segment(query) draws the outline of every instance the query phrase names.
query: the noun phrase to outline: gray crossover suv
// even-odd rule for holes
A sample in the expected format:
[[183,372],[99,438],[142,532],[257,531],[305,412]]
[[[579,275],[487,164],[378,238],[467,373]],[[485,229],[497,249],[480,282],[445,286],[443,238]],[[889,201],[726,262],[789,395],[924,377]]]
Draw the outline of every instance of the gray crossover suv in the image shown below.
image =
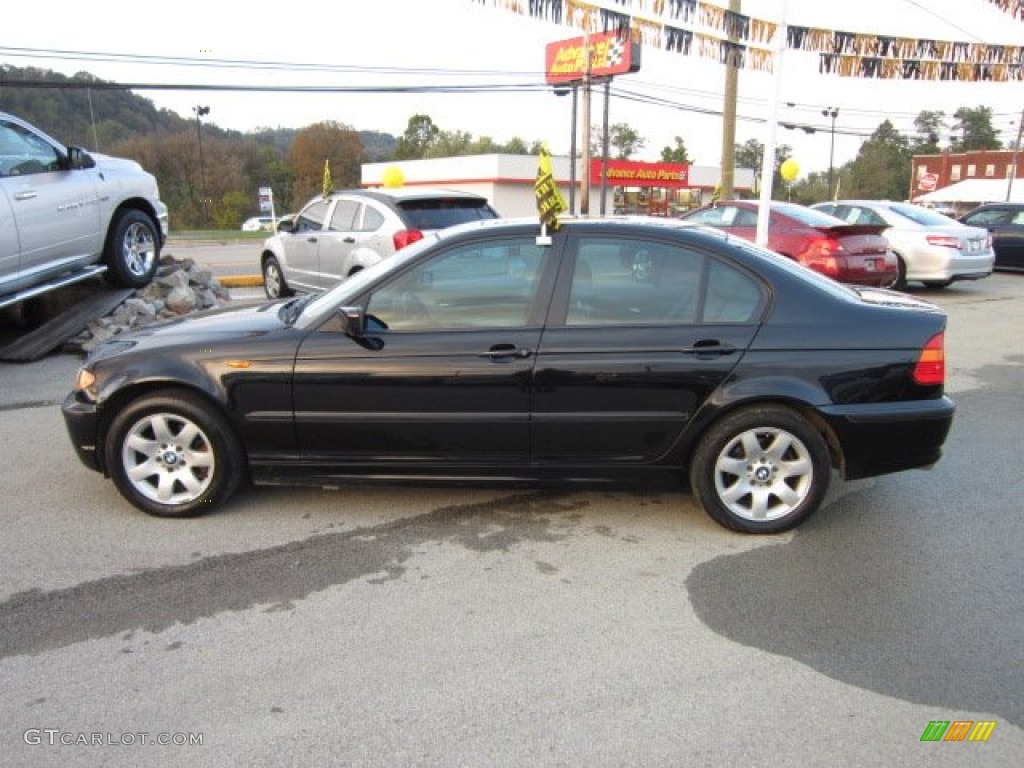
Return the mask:
[[412,187],[396,189],[357,189],[334,192],[327,197],[318,196],[312,200],[291,220],[282,220],[277,233],[265,241],[260,257],[266,295],[273,298],[290,295],[296,291],[311,292],[329,288],[352,274],[380,261],[428,233],[455,225],[478,220],[499,218],[485,197],[466,192]]

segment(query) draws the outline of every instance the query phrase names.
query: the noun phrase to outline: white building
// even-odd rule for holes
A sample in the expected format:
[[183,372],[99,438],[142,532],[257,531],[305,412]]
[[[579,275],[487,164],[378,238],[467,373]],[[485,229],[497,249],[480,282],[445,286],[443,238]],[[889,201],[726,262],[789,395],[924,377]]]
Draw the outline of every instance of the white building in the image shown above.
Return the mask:
[[[385,174],[394,175],[397,168],[405,186],[429,186],[473,192],[486,197],[500,214],[507,217],[530,216],[537,213],[533,187],[538,169],[538,157],[533,155],[489,154],[363,164],[361,182],[364,187],[385,187]],[[661,163],[641,163],[633,161],[609,161],[609,180],[604,189],[605,211],[668,215],[709,201],[713,191],[721,180],[718,167],[693,166]],[[552,172],[566,201],[573,202],[576,213],[581,209],[580,173],[576,177],[576,194],[570,195],[571,166],[569,156],[552,156]],[[754,184],[754,170],[736,168],[735,187],[738,192],[750,192]],[[599,181],[591,181],[589,211],[593,216],[601,212],[602,189]],[[600,180],[598,159],[593,174]]]

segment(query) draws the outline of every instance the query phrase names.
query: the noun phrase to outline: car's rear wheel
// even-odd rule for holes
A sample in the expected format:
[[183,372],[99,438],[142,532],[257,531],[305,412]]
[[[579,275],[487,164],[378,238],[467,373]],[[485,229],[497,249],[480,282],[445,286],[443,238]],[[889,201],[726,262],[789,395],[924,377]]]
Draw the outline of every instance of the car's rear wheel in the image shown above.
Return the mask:
[[273,299],[281,298],[291,296],[294,292],[289,287],[284,276],[280,265],[275,256],[270,256],[265,259],[262,267],[264,287],[267,297]]
[[953,280],[944,280],[942,281],[924,281],[924,284],[927,288],[932,289],[940,290],[945,288],[952,284]]
[[831,467],[827,445],[819,431],[797,412],[785,407],[770,405],[748,407],[727,416],[711,427],[694,453],[691,469],[691,487],[707,514],[723,526],[738,531],[752,533],[776,533],[791,529],[803,521],[819,507],[829,486]]
[[906,264],[902,256],[896,253],[897,265],[897,275],[890,288],[900,291],[904,291],[907,287]]
[[119,492],[136,507],[150,514],[165,517],[191,517],[211,511],[227,500],[238,488],[244,476],[244,462],[241,447],[227,419],[213,407],[194,395],[182,392],[164,392],[145,396],[131,403],[117,414],[108,430],[105,451],[106,466]]
[[141,211],[131,209],[122,212],[114,222],[106,244],[104,258],[108,269],[107,274],[109,281],[120,287],[129,288],[139,288],[148,284],[153,278],[158,266],[159,248],[159,234],[152,219]]

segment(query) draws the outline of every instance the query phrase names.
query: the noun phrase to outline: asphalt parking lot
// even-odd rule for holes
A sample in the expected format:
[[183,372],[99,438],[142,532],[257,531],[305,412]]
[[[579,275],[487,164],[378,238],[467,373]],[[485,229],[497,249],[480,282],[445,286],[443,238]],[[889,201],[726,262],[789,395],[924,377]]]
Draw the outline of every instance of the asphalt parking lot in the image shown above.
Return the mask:
[[[1018,338],[1024,317],[1024,276],[999,274],[942,291],[911,290],[946,308],[948,388],[959,408],[945,456],[936,468],[835,485],[825,508],[799,530],[776,537],[746,537],[719,529],[683,491],[537,491],[421,487],[246,490],[220,514],[189,521],[151,519],[126,505],[109,482],[78,465],[57,408],[79,359],[59,354],[28,365],[0,365],[3,593],[0,597],[0,669],[6,694],[0,704],[0,765],[506,765],[510,766],[865,765],[994,766],[1024,763],[1024,606],[1019,489],[1024,359]],[[986,742],[921,742],[932,721],[995,722]]]

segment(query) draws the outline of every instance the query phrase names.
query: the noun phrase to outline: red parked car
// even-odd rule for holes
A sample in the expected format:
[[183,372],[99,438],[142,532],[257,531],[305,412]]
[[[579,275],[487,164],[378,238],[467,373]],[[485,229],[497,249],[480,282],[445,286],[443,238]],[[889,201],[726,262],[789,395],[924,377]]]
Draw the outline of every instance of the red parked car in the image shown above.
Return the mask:
[[[782,202],[771,202],[767,246],[772,250],[843,283],[880,287],[894,287],[899,276],[897,257],[890,251],[888,241],[881,233],[886,227],[878,225],[853,225],[833,216],[801,205]],[[751,241],[755,241],[759,204],[755,201],[723,201],[686,213],[681,219],[711,226]]]

